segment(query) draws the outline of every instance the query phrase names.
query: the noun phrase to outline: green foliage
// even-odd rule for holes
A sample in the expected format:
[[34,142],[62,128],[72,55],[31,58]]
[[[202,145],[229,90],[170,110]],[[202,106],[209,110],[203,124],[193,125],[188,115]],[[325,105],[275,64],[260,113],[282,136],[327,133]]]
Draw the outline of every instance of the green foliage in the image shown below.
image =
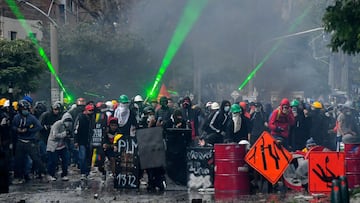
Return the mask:
[[30,41],[26,40],[16,40],[12,41],[0,40],[0,55],[1,53],[0,62],[0,94],[5,94],[7,91],[9,83],[13,84],[15,96],[20,95],[31,92],[36,91],[39,86],[39,80],[40,75],[46,71],[46,66],[41,60],[34,45]]
[[328,6],[324,15],[323,19],[325,26],[325,30],[331,34],[331,41],[330,46],[332,50],[336,52],[340,49],[346,53],[350,54],[354,54],[360,52],[360,18],[360,1],[352,1],[336,0],[334,5]]

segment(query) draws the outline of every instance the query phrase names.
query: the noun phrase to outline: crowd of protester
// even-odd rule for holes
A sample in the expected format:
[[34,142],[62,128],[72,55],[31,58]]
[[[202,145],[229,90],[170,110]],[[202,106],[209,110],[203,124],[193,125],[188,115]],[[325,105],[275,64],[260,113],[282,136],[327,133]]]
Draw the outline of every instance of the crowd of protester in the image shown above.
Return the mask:
[[[69,167],[78,171],[82,180],[87,179],[94,165],[91,159],[94,148],[104,159],[96,164],[104,179],[115,174],[116,135],[121,134],[123,139],[136,136],[136,130],[142,128],[160,127],[167,128],[184,128],[191,129],[192,144],[198,146],[212,146],[218,143],[238,143],[243,140],[249,141],[250,146],[254,144],[264,131],[267,131],[286,148],[291,151],[302,150],[309,139],[332,150],[341,150],[342,142],[356,142],[359,138],[359,129],[358,112],[353,102],[347,102],[343,104],[326,104],[319,101],[308,102],[298,99],[290,100],[284,97],[279,104],[273,107],[268,103],[242,101],[233,103],[227,100],[219,101],[209,101],[204,105],[194,104],[189,97],[180,98],[176,103],[170,98],[163,97],[146,101],[139,95],[129,99],[128,95],[121,95],[118,100],[98,101],[87,101],[83,98],[78,98],[73,105],[65,105],[61,102],[55,102],[48,109],[46,104],[40,101],[34,102],[32,98],[27,95],[18,101],[11,102],[6,98],[0,99],[0,155],[3,164],[9,173],[9,180],[13,184],[21,184],[35,178],[43,179],[47,181],[69,181],[68,173]],[[165,169],[161,167],[147,169],[149,190],[165,190],[164,180]],[[105,160],[108,160],[110,171],[106,171]],[[61,168],[61,175],[57,178],[57,171]]]

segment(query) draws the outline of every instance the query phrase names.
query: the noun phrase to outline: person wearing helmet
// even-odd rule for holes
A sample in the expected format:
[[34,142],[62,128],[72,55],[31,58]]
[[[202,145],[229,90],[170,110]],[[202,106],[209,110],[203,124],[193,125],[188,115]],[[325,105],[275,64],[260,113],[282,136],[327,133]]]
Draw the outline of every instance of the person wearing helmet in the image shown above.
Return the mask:
[[[92,156],[105,157],[105,155],[102,144],[103,140],[106,136],[106,134],[108,118],[106,114],[106,109],[107,111],[106,105],[102,102],[97,102],[95,106],[95,112],[94,117],[95,123],[91,140],[91,150],[94,154]],[[105,160],[106,159],[102,158],[92,163],[92,166],[97,165],[98,169],[102,174],[102,181],[106,180]]]
[[54,103],[49,111],[45,112],[40,116],[39,120],[41,124],[43,127],[39,134],[40,136],[39,142],[40,154],[42,160],[45,164],[47,161],[47,157],[46,148],[47,142],[51,127],[56,121],[60,120],[62,116],[60,112],[61,112],[61,106],[59,102],[54,102]]
[[24,168],[24,161],[28,155],[32,159],[34,168],[38,171],[40,176],[46,174],[46,169],[43,162],[41,160],[38,151],[38,146],[36,134],[38,132],[42,129],[41,123],[39,121],[35,116],[30,113],[31,105],[28,101],[24,100],[20,100],[18,103],[19,112],[15,115],[12,121],[12,129],[14,133],[17,138],[15,153],[14,181],[12,182],[15,184],[23,183],[24,178],[27,178],[29,174],[25,174]]
[[130,110],[135,113],[135,116],[138,123],[140,123],[141,119],[142,112],[144,108],[143,101],[144,103],[144,101],[140,95],[136,95],[132,101],[130,105]]
[[120,131],[125,137],[130,136],[135,136],[136,129],[138,125],[138,123],[136,119],[135,113],[130,110],[129,107],[129,102],[130,102],[127,96],[122,94],[119,98],[119,104],[114,113],[114,118],[115,116],[118,120],[119,127]]
[[[4,163],[5,166],[9,166],[10,164],[10,157],[12,157],[12,150],[14,145],[11,132],[11,126],[12,114],[10,106],[10,102],[9,100],[5,100],[3,104],[0,108],[0,141],[1,139],[0,146],[1,148],[0,153],[4,153],[3,154],[2,158],[0,158]],[[2,185],[0,182],[0,193],[7,193],[9,189],[9,181],[10,177],[8,177],[8,171],[11,167],[6,167],[7,168],[3,168],[4,175],[0,175],[6,179],[1,179],[1,181],[3,181]]]
[[110,160],[110,166],[111,172],[114,176],[115,174],[115,153],[114,149],[116,146],[114,145],[114,141],[115,137],[119,134],[121,134],[119,129],[118,120],[118,119],[114,117],[110,117],[109,119],[108,117],[108,125],[106,133],[106,136],[104,137],[102,145],[105,156]]
[[155,112],[152,106],[148,106],[144,108],[140,123],[139,124],[139,128],[143,128],[152,127],[156,126]]
[[163,96],[160,99],[160,105],[161,107],[157,110],[156,110],[155,114],[155,118],[157,121],[157,126],[163,126],[170,118],[174,110],[173,109],[168,107],[168,101],[167,97]]
[[74,125],[74,144],[75,148],[78,148],[79,158],[79,164],[80,168],[81,180],[86,180],[88,175],[89,175],[91,163],[91,144],[90,140],[92,139],[92,134],[95,124],[94,116],[93,116],[95,108],[95,106],[91,104],[87,104],[89,105],[86,105],[84,111],[80,114],[78,116],[75,120]]
[[240,102],[239,103],[239,104],[242,109],[243,114],[250,119],[250,115],[248,109],[248,103],[244,101]]
[[303,106],[297,99],[294,99],[290,104],[295,120],[295,125],[294,125],[290,127],[289,142],[290,145],[292,150],[296,151],[297,150],[301,150],[303,147],[303,142],[304,144],[308,138],[309,140],[309,133],[310,129],[307,124],[308,123],[305,117]]
[[112,117],[114,112],[114,106],[112,102],[110,101],[106,101],[105,103],[107,110],[106,109],[106,114],[108,118]]
[[295,123],[295,119],[293,113],[290,108],[290,103],[288,99],[287,98],[283,98],[278,108],[275,109],[272,113],[269,120],[269,128],[271,132],[271,135],[277,140],[286,148],[288,148],[288,144],[289,130],[290,126],[294,125]]
[[237,104],[232,104],[230,110],[231,114],[231,118],[227,124],[226,133],[224,140],[224,142],[229,143],[238,143],[242,140],[246,140],[248,141],[250,137],[250,120],[244,115],[241,107]]
[[204,128],[203,126],[204,131],[203,135],[199,138],[199,145],[202,146],[209,145],[213,145],[217,143],[223,143],[224,139],[224,137],[226,134],[226,130],[227,122],[229,122],[230,118],[230,108],[231,104],[228,100],[223,100],[221,104],[220,109],[215,112],[212,116],[213,117],[209,117],[205,123]]
[[325,146],[325,140],[329,138],[328,133],[329,120],[325,113],[324,113],[322,104],[318,101],[314,101],[311,106],[311,109],[309,113],[310,125],[310,132],[309,137],[311,137],[315,140],[316,140],[318,145],[323,146]]

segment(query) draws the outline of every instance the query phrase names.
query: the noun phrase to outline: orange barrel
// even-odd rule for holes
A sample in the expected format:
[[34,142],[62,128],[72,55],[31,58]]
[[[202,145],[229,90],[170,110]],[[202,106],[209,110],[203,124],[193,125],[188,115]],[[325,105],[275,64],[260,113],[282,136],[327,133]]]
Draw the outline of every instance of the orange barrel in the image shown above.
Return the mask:
[[355,143],[357,144],[344,144],[345,162],[345,174],[347,178],[348,182],[348,187],[351,189],[355,188],[355,186],[360,186],[360,143]]
[[214,186],[215,192],[228,193],[243,195],[248,195],[250,192],[250,183],[249,179],[248,168],[244,159],[246,154],[246,145],[232,144],[215,144],[214,149],[215,153],[215,169]]

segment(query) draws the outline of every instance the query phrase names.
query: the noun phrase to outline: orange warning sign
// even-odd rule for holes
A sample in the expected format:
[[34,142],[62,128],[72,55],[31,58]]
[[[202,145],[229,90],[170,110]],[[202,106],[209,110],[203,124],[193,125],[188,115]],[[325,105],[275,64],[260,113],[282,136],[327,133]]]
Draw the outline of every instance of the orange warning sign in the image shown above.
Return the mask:
[[268,181],[274,184],[278,181],[288,166],[292,159],[292,154],[288,151],[282,146],[277,144],[276,140],[267,132],[265,130],[248,152],[245,157],[245,161],[252,167],[265,177]]
[[336,152],[330,151],[324,152],[318,151],[314,151],[309,153],[309,169],[308,174],[309,184],[309,191],[312,193],[320,193],[331,192],[332,180],[337,178],[345,174],[344,153],[342,152]]

